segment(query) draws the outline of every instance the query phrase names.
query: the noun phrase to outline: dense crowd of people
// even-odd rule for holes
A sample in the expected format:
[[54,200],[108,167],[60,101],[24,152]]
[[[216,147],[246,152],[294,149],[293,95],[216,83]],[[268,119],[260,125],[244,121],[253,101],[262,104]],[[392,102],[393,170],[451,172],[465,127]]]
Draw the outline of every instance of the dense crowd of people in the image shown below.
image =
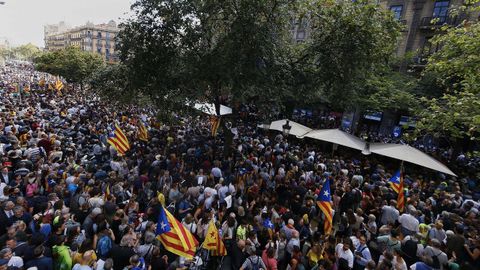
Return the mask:
[[[241,118],[236,121],[236,132],[232,147],[225,149],[222,133],[212,138],[209,122],[201,116],[175,116],[176,122],[168,125],[157,123],[154,110],[131,107],[114,108],[109,103],[84,90],[58,92],[49,90],[39,83],[44,77],[48,81],[52,78],[25,65],[8,65],[0,70],[0,167],[0,269],[74,270],[173,269],[211,269],[273,270],[414,269],[480,269],[479,198],[478,169],[456,165],[458,179],[412,166],[406,169],[405,212],[398,212],[397,196],[387,181],[399,167],[399,162],[365,157],[347,152],[335,155],[319,152],[315,145],[258,129],[256,123]],[[205,238],[211,220],[215,220],[228,254],[222,257],[213,256],[199,246],[194,259],[181,257],[167,251],[157,238],[156,229],[161,206],[166,207],[201,244]],[[330,184],[334,213],[332,234],[324,234],[324,216],[316,204],[317,195],[327,180]],[[131,149],[124,155],[119,155],[106,141],[116,121],[129,138]],[[137,139],[137,120],[148,124],[149,140],[144,142]],[[30,83],[30,92],[18,92],[15,83]]]

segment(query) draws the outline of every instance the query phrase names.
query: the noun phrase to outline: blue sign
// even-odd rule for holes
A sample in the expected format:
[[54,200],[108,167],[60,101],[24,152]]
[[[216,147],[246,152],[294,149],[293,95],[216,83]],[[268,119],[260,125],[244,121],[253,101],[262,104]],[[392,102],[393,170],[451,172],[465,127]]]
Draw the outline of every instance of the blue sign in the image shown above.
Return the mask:
[[392,134],[394,138],[400,138],[402,134],[402,130],[401,126],[395,126],[393,130]]

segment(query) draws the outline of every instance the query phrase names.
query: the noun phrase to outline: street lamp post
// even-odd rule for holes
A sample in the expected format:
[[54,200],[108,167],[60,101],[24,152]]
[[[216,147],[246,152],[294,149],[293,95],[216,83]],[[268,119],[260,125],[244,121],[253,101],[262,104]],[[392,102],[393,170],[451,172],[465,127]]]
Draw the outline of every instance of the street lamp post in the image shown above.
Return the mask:
[[283,134],[284,136],[288,136],[292,127],[289,124],[289,120],[287,120],[285,124],[282,126]]

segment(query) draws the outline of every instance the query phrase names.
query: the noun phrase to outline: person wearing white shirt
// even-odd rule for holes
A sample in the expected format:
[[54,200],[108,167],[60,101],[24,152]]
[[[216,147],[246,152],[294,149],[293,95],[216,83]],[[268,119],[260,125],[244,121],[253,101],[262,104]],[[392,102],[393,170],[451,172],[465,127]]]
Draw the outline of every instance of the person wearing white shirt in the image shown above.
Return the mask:
[[399,217],[399,211],[395,208],[396,204],[396,202],[395,200],[391,200],[390,203],[391,204],[387,206],[387,205],[382,207],[382,213],[381,220],[380,220],[382,225],[386,225],[391,223],[395,223],[395,221],[397,221]]
[[368,262],[372,260],[371,254],[369,249],[367,245],[366,246],[367,240],[365,236],[360,236],[359,240],[359,244],[356,248],[355,251],[355,264],[357,264],[361,268],[365,268]]
[[416,234],[419,230],[419,221],[414,216],[409,213],[403,213],[398,219],[398,220],[401,225],[402,232],[404,236]]
[[348,262],[348,266],[351,270],[353,268],[354,258],[352,251],[350,249],[350,244],[348,240],[343,243],[344,244],[341,243],[336,246],[335,251],[335,256],[338,264],[338,262],[341,258],[342,259],[346,260]]

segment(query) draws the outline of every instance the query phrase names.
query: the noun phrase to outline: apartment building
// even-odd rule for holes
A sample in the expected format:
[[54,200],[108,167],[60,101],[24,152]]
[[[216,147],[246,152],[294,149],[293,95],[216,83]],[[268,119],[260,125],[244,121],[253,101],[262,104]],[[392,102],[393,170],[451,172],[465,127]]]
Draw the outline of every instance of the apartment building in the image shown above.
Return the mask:
[[465,0],[380,0],[380,5],[393,12],[394,16],[405,26],[400,40],[397,47],[397,56],[403,56],[410,52],[414,55],[414,61],[416,65],[424,65],[429,55],[440,48],[431,44],[431,38],[435,35],[441,32],[440,27],[446,24],[456,26],[466,19],[473,20],[478,20],[478,12],[471,12],[467,13],[458,9],[463,4]]
[[68,27],[62,22],[55,25],[46,25],[44,28],[45,50],[57,50],[65,48],[69,46],[78,46],[81,50],[96,53],[102,56],[105,61],[111,63],[119,61],[115,50],[115,38],[119,31],[119,29],[115,21],[112,20],[106,24],[95,24],[88,22],[84,25],[72,28]]

